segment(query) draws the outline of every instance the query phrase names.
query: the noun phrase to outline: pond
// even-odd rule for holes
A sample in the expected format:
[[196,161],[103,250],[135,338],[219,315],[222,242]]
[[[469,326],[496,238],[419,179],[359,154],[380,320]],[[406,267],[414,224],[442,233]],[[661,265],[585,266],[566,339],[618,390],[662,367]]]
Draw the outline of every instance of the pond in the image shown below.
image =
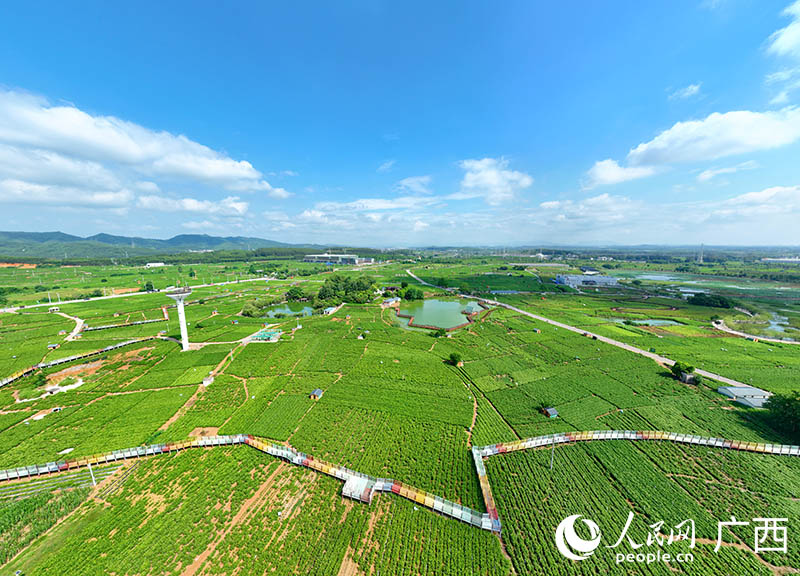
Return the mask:
[[[430,299],[431,300],[403,302],[399,313],[406,315],[413,316],[413,326],[429,326],[447,329],[453,328],[467,322],[467,316],[462,312],[469,311],[477,311],[477,306],[474,302],[462,301]],[[407,327],[410,319],[398,316],[397,320]]]
[[312,316],[313,308],[303,303],[295,302],[286,303],[272,306],[266,309],[265,316],[272,318],[279,315],[288,316]]
[[[665,319],[638,319],[634,320],[630,320],[633,324],[637,325],[650,326],[667,326],[680,325],[680,323],[673,320]],[[623,323],[626,321],[624,319],[616,318],[610,319],[617,323]]]

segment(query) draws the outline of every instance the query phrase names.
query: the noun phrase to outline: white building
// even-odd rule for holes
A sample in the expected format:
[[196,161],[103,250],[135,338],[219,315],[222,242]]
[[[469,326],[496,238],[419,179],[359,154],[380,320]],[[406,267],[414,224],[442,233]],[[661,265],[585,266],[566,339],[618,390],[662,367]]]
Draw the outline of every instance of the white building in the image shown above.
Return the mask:
[[334,264],[341,265],[349,265],[372,264],[375,260],[372,258],[361,258],[353,254],[335,254],[325,253],[323,254],[311,254],[304,257],[304,262],[321,263],[332,265]]
[[772,394],[764,390],[750,386],[727,386],[717,388],[718,393],[722,394],[747,407],[759,408],[763,408],[766,402]]
[[166,266],[166,264],[162,262],[149,262],[151,263],[146,263],[144,267],[149,269],[150,268],[155,268],[162,267]]
[[555,279],[555,283],[569,286],[573,288],[582,287],[595,287],[599,286],[608,287],[618,286],[618,279],[614,277],[595,274],[589,275],[574,275],[558,274]]

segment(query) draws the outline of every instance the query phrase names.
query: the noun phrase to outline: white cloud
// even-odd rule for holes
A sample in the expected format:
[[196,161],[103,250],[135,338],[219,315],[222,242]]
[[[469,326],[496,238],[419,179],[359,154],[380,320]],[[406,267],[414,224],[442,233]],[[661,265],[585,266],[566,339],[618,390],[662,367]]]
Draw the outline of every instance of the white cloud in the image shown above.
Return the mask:
[[769,39],[768,52],[780,56],[788,56],[800,59],[800,0],[797,0],[785,8],[781,14],[788,17],[792,20],[787,26],[778,30],[771,35]]
[[188,221],[181,224],[182,227],[191,230],[200,231],[204,230],[213,229],[217,227],[217,223],[207,220],[202,221]]
[[127,206],[133,198],[133,194],[128,190],[106,191],[88,191],[84,189],[73,187],[41,184],[11,179],[0,180],[0,203],[8,203],[31,204],[55,206],[68,206],[106,208],[119,208]]
[[314,208],[327,212],[354,212],[383,211],[404,210],[415,209],[433,204],[439,202],[435,198],[427,197],[405,196],[394,198],[369,198],[359,199],[348,202],[321,202],[316,204]]
[[679,122],[650,141],[640,144],[628,153],[627,160],[630,166],[649,166],[719,159],[723,157],[771,149],[793,143],[800,138],[800,108],[788,107],[781,110],[764,112],[734,111],[723,113],[713,113],[703,120]]
[[395,159],[391,159],[386,161],[379,165],[376,171],[379,172],[388,172],[392,169],[396,162],[396,160]]
[[540,207],[546,210],[551,210],[559,208],[562,204],[561,201],[547,201],[540,203]]
[[328,217],[323,211],[315,209],[307,209],[299,214],[298,218],[304,222],[319,223],[328,223]]
[[607,159],[595,163],[593,167],[587,172],[587,179],[583,185],[583,189],[591,189],[600,186],[617,184],[623,182],[647,177],[652,175],[656,172],[655,168],[647,166],[640,166],[626,167],[620,166],[615,160]]
[[789,94],[788,90],[782,90],[771,99],[770,102],[771,105],[781,105],[786,104],[789,100]]
[[421,220],[416,220],[414,223],[412,228],[414,232],[420,232],[425,230],[429,228],[430,225],[428,223]]
[[691,84],[683,88],[677,90],[671,93],[669,97],[670,100],[683,99],[687,99],[700,93],[701,85],[702,84],[698,83],[696,84]]
[[72,159],[61,154],[46,150],[38,149],[24,149],[0,143],[0,177],[11,178],[27,181],[55,185],[64,185],[85,187],[92,189],[113,189],[122,187],[119,180],[112,172],[96,162]]
[[[290,194],[285,189],[272,187],[249,162],[235,159],[183,136],[154,130],[111,116],[92,115],[70,105],[53,105],[43,98],[0,89],[0,177],[53,186],[64,185],[119,192],[125,189],[137,189],[151,193],[156,192],[159,179],[166,179],[171,184],[198,185],[235,192],[266,192],[271,198],[287,198]],[[143,176],[148,183],[149,189],[142,189],[140,183]]]
[[399,181],[396,186],[397,189],[415,194],[430,194],[431,191],[429,187],[432,178],[428,175],[422,176],[408,177]]
[[237,196],[227,197],[219,201],[200,200],[192,198],[174,198],[152,195],[138,197],[137,206],[141,208],[162,212],[193,212],[226,216],[242,216],[247,213],[249,206],[248,202],[242,201]]
[[459,192],[449,195],[449,199],[461,200],[482,197],[487,204],[495,206],[513,200],[517,193],[530,187],[533,183],[533,178],[526,173],[507,169],[509,162],[503,158],[464,159],[459,165],[465,171]]
[[751,161],[747,161],[733,166],[718,168],[713,168],[702,171],[697,177],[697,180],[701,182],[707,182],[719,175],[735,173],[744,170],[750,170],[758,168],[758,163]]

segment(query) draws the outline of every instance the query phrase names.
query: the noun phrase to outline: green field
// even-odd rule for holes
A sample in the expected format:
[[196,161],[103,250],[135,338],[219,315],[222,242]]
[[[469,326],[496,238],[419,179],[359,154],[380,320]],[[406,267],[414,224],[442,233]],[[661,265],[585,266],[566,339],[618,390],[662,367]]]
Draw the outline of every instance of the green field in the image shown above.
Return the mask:
[[[500,307],[481,312],[474,322],[448,335],[405,328],[391,309],[382,309],[382,286],[418,285],[405,271],[408,267],[424,280],[488,296],[537,314],[776,392],[800,390],[800,345],[750,341],[714,330],[710,323],[719,310],[688,305],[656,281],[598,292],[558,290],[551,279],[565,267],[514,268],[515,259],[489,258],[456,262],[386,263],[342,274],[371,278],[375,289],[371,302],[347,303],[333,315],[273,319],[240,314],[248,301],[281,301],[293,285],[312,298],[332,272],[288,261],[277,278],[196,288],[186,304],[191,351],[181,352],[176,310],[168,307],[169,321],[83,332],[78,339],[66,341],[76,321],[38,307],[0,313],[0,379],[44,361],[95,351],[136,337],[149,340],[34,372],[0,389],[0,469],[81,457],[118,449],[217,434],[254,434],[371,476],[393,478],[483,512],[485,505],[469,448],[557,432],[612,429],[673,431],[765,443],[799,443],[772,426],[764,411],[745,408],[716,393],[716,381],[687,386],[652,360]],[[503,526],[502,537],[458,522],[387,493],[367,505],[341,497],[340,481],[243,447],[200,449],[125,462],[95,488],[78,482],[43,486],[0,502],[0,563],[5,574],[182,574],[189,567],[201,574],[669,574],[664,565],[619,567],[609,551],[579,564],[560,557],[552,536],[566,515],[580,513],[616,530],[632,510],[640,527],[663,520],[668,526],[693,517],[699,538],[715,539],[717,520],[771,516],[789,518],[789,552],[756,555],[744,530],[728,531],[719,554],[704,539],[695,551],[691,574],[772,574],[772,568],[800,566],[800,550],[792,536],[798,530],[800,459],[683,446],[618,442],[557,446],[551,471],[549,449],[494,456],[485,462]],[[163,272],[109,266],[0,271],[0,282],[21,289],[8,295],[16,302],[32,304],[43,295],[35,286],[58,286],[62,297],[99,286],[136,288],[149,278],[171,284],[249,276],[245,265],[201,265]],[[59,304],[60,312],[96,327],[163,318],[162,307],[174,304],[163,293]],[[278,342],[246,342],[265,325],[284,331]],[[442,289],[422,286],[427,297],[447,295]],[[546,418],[541,408],[556,407],[559,418]],[[670,320],[662,325],[634,324],[634,320]],[[319,401],[308,397],[315,387],[325,390]]]

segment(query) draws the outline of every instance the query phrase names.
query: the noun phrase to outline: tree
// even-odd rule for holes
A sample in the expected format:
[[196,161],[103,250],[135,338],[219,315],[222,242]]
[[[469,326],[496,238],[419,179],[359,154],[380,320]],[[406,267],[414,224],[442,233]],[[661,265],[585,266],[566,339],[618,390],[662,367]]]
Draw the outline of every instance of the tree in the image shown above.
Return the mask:
[[373,298],[374,283],[371,278],[363,276],[353,277],[334,274],[325,280],[316,297],[315,307],[336,306],[344,302],[353,303],[367,303]]
[[47,383],[47,378],[43,371],[39,371],[33,378],[34,386],[39,387],[45,386]]
[[696,369],[692,366],[682,362],[678,361],[671,366],[670,370],[676,377],[680,377],[680,374],[684,372],[687,373],[692,373]]
[[258,317],[262,316],[262,312],[260,308],[253,302],[246,302],[243,307],[241,313],[242,316],[251,317]]
[[418,288],[414,287],[410,287],[406,289],[402,297],[406,300],[424,300],[424,292]]
[[734,307],[735,302],[724,296],[712,294],[700,293],[696,293],[687,299],[687,303],[699,306],[723,308],[729,309]]
[[306,297],[305,293],[301,287],[297,286],[292,286],[287,292],[286,297],[288,301],[298,301]]
[[408,282],[406,281],[402,281],[401,284],[401,289],[406,289],[408,286]]
[[792,441],[796,443],[800,441],[800,391],[792,391],[785,394],[775,394],[770,397],[764,406],[768,411],[770,421],[774,428],[781,430],[787,433]]
[[152,282],[153,281],[147,280],[149,281],[146,281],[142,289],[142,291],[149,292],[151,292],[155,290],[154,286]]
[[460,353],[456,352],[452,352],[449,356],[448,363],[454,366],[458,366],[461,363],[462,359]]
[[190,269],[189,273],[189,277],[191,278],[195,278],[196,277],[196,273],[194,269]]
[[440,328],[435,331],[433,335],[435,338],[439,338],[447,336],[447,332],[444,328]]

